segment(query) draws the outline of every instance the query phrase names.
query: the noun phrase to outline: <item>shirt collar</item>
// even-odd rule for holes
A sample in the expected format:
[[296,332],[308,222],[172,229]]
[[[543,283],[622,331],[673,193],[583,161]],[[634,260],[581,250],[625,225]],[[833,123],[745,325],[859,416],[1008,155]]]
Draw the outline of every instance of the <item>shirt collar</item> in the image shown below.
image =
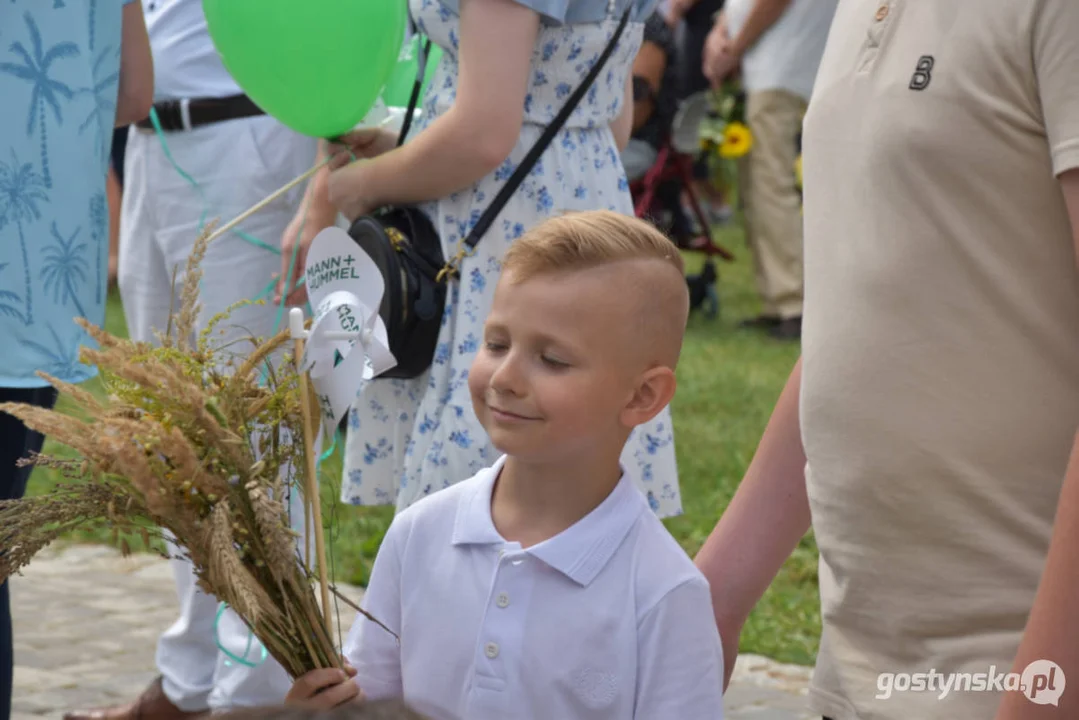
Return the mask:
[[[622,477],[612,492],[586,516],[559,534],[529,548],[525,551],[582,586],[590,584],[612,557],[627,535],[642,511],[648,509],[644,498],[634,485],[629,473],[623,468]],[[503,544],[507,542],[497,531],[491,518],[490,505],[494,482],[505,463],[504,455],[493,466],[482,471],[477,477],[478,481],[467,495],[463,496],[457,510],[452,540],[453,544]]]

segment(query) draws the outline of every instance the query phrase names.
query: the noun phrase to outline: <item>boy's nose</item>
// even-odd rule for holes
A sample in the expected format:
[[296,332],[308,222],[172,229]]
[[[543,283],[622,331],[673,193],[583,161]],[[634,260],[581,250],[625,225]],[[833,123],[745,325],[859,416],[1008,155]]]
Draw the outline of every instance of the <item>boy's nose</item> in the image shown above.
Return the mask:
[[507,356],[498,364],[493,373],[490,382],[491,388],[499,393],[520,395],[523,382],[523,376],[520,370],[518,362],[511,356]]

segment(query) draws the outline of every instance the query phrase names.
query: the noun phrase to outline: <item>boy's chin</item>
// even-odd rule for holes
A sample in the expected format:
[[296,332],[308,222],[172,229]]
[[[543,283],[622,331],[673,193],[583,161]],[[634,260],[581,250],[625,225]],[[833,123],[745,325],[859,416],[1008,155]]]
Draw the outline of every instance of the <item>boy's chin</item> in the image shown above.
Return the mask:
[[501,454],[512,457],[519,461],[531,463],[544,458],[545,454],[543,450],[542,444],[531,438],[522,437],[523,433],[497,428],[493,428],[487,431],[493,447]]

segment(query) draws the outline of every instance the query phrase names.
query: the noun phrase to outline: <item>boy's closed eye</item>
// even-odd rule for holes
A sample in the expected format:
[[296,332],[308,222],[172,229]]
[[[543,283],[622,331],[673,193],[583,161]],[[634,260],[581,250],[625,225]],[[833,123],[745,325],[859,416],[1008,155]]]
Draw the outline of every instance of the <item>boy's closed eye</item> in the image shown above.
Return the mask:
[[572,366],[570,363],[560,359],[545,354],[541,358],[544,364],[553,369],[560,370],[567,369]]
[[[539,354],[539,358],[543,364],[553,369],[563,369],[571,367],[571,363],[562,355],[544,351]],[[484,344],[486,351],[492,354],[499,354],[503,353],[509,349],[508,343],[501,340],[487,339]]]

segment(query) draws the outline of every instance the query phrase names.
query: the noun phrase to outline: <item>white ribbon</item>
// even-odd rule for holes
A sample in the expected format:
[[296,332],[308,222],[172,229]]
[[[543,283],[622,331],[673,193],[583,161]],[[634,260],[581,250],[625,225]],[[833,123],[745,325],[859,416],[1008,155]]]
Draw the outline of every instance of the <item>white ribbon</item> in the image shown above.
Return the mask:
[[333,434],[354,400],[370,380],[396,365],[396,360],[390,351],[386,328],[378,313],[384,291],[383,279],[376,265],[355,243],[344,230],[332,226],[320,232],[313,240],[307,256],[305,274],[310,302],[315,309],[301,364],[301,371],[309,373],[320,404],[323,430],[328,437]]

